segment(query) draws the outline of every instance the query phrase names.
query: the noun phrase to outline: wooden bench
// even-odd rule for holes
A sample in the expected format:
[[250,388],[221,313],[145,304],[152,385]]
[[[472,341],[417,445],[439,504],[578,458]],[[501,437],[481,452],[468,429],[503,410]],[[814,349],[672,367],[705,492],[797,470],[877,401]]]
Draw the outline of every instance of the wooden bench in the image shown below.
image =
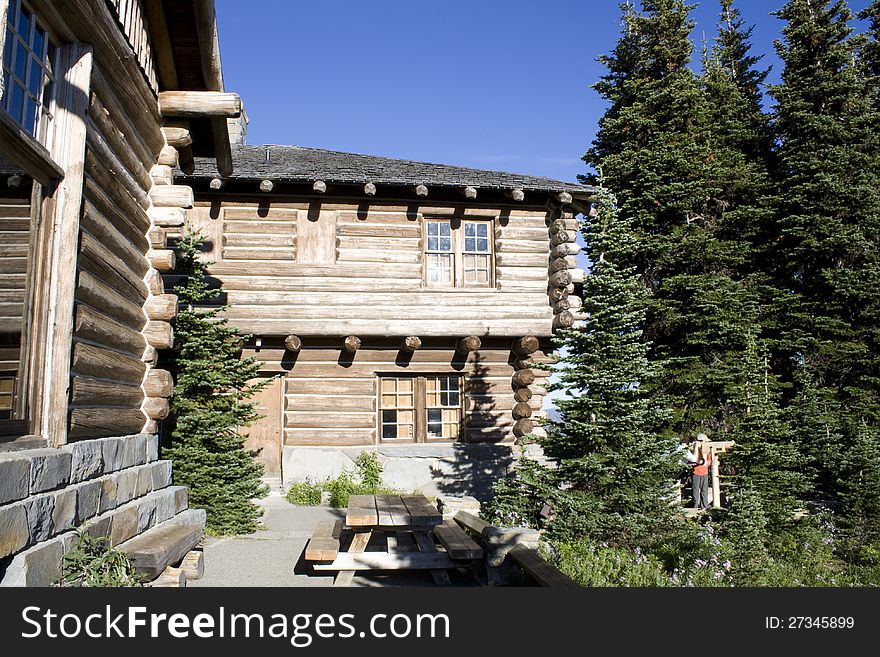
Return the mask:
[[148,580],[156,579],[168,566],[179,563],[198,543],[203,535],[203,528],[199,525],[189,525],[166,523],[149,530],[119,545],[119,549],[127,554],[132,565],[137,571],[145,575]]
[[482,537],[485,529],[492,526],[480,518],[466,511],[459,510],[454,516],[453,518],[460,526],[470,531],[477,536]]
[[340,538],[343,524],[342,520],[330,521],[322,521],[317,524],[306,547],[304,557],[308,561],[332,561],[336,558],[340,548]]
[[450,521],[446,521],[441,525],[434,527],[434,535],[445,548],[449,556],[454,560],[482,559],[483,555],[483,549],[454,522]]
[[508,554],[520,567],[542,587],[578,587],[579,585],[551,564],[541,558],[536,551],[519,544],[511,549]]

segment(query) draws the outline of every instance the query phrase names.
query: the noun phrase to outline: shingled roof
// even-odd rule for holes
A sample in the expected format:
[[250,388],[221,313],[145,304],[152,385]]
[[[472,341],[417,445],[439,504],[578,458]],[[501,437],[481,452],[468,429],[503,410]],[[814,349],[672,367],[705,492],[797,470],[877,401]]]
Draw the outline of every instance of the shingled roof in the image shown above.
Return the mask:
[[[508,189],[520,188],[525,191],[566,192],[582,195],[596,191],[592,187],[540,177],[497,171],[421,162],[296,146],[262,145],[232,146],[234,173],[230,178],[234,180],[267,179],[278,182],[310,182],[321,180],[330,183],[364,184],[370,182],[379,185],[423,185],[439,187],[454,187],[471,186],[481,188]],[[183,178],[218,178],[215,160],[208,158],[196,158],[193,173]]]

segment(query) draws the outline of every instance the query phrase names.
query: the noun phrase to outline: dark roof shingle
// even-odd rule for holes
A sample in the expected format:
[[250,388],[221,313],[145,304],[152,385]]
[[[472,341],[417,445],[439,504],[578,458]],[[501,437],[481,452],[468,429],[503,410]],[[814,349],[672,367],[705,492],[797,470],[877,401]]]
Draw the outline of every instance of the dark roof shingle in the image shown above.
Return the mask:
[[[521,188],[527,191],[566,191],[571,193],[588,194],[594,191],[592,187],[535,176],[350,153],[298,146],[254,145],[232,147],[234,172],[230,179],[267,179],[290,182],[311,182],[317,180],[335,183],[364,184],[368,182],[387,185],[411,185],[424,184],[428,186],[451,187],[472,186],[482,188],[508,189]],[[196,158],[193,173],[184,178],[212,178],[218,176],[215,161],[208,158]]]

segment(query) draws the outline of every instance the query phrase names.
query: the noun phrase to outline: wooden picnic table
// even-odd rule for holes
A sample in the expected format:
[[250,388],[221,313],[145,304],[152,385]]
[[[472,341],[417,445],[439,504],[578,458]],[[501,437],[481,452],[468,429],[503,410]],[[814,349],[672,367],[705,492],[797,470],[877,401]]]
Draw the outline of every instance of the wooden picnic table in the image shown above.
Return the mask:
[[[325,560],[332,556],[332,562],[315,564],[313,569],[339,571],[333,586],[349,586],[357,570],[399,570],[428,569],[437,584],[446,585],[450,583],[447,569],[470,565],[476,559],[482,558],[482,549],[453,522],[444,522],[443,517],[424,495],[351,495],[344,524],[340,522],[333,527],[318,528],[306,550],[306,559]],[[385,541],[385,551],[366,551],[371,538],[381,531]],[[343,545],[342,531],[351,533],[351,541],[347,550],[338,549]],[[408,534],[415,540],[415,550],[407,546]],[[441,551],[435,543],[435,538],[444,547]]]

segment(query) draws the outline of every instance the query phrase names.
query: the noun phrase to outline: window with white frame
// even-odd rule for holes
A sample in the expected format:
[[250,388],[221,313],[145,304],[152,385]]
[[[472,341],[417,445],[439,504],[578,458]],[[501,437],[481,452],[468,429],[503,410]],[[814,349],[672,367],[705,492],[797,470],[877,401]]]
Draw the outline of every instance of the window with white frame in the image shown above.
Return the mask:
[[21,0],[10,0],[3,56],[3,91],[2,106],[25,131],[41,141],[45,140],[52,117],[51,107],[58,65],[58,50],[52,41],[48,32],[31,9]]
[[380,434],[382,443],[407,442],[456,441],[460,436],[462,417],[461,377],[457,375],[428,375],[407,377],[380,377]]
[[425,282],[428,287],[492,287],[492,222],[488,220],[469,220],[465,221],[430,219],[425,221]]

